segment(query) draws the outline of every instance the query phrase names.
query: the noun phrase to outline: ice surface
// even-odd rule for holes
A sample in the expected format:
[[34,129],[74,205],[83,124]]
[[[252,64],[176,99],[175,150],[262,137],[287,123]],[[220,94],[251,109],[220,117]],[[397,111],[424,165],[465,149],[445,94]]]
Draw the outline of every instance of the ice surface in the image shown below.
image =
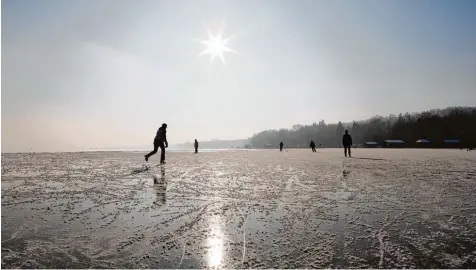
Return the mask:
[[200,153],[168,153],[166,166],[157,166],[158,156],[153,156],[147,164],[143,160],[143,154],[138,152],[104,152],[37,154],[2,154],[2,267],[13,268],[327,268],[345,267],[400,268],[476,268],[476,200],[476,155],[472,152],[453,150],[357,149],[353,151],[355,158],[344,158],[341,150],[291,150],[284,152],[277,150],[255,151],[227,151]]

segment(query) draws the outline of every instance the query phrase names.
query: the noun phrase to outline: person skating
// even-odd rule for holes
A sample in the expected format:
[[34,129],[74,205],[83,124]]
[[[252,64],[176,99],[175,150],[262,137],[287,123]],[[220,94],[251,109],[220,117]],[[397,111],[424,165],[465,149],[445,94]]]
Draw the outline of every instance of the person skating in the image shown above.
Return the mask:
[[161,150],[161,153],[160,164],[165,164],[165,148],[168,148],[168,142],[166,138],[166,132],[167,124],[163,123],[161,127],[159,128],[157,132],[153,143],[155,149],[148,154],[144,156],[146,161],[147,162],[150,156],[151,156],[157,153],[159,146]]
[[195,151],[195,153],[198,153],[198,149],[199,145],[197,140],[195,139],[194,145]]
[[312,152],[316,152],[315,145],[314,141],[311,140],[310,147],[312,150]]
[[280,151],[284,150],[283,149],[283,145],[284,145],[282,141],[280,143]]
[[347,157],[347,150],[349,154],[349,157],[351,157],[351,153],[352,139],[351,135],[348,132],[348,130],[345,130],[345,133],[342,138],[342,144],[344,147],[345,157]]

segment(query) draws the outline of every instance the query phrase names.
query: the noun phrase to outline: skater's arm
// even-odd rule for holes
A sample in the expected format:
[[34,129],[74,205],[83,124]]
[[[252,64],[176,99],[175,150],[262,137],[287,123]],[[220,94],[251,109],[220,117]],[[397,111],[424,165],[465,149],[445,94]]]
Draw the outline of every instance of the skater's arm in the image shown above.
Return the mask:
[[349,134],[350,146],[352,146],[353,145],[352,138]]

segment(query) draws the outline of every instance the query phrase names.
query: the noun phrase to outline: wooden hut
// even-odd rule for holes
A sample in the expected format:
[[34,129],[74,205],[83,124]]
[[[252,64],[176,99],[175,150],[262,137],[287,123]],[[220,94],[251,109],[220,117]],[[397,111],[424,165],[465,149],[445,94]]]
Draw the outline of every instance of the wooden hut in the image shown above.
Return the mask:
[[376,148],[378,147],[378,143],[377,142],[369,141],[367,142],[365,142],[364,145],[365,148]]
[[430,141],[424,138],[416,141],[418,147],[421,148],[425,148],[430,147],[431,143]]
[[462,148],[461,144],[459,139],[445,139],[444,142],[444,147],[447,148]]
[[401,148],[405,146],[405,142],[402,140],[384,140],[384,147],[387,148]]

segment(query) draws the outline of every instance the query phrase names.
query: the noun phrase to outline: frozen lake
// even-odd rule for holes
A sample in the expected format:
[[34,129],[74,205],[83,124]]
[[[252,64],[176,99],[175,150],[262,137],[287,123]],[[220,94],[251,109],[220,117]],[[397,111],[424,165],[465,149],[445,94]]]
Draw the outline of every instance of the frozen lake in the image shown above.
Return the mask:
[[2,268],[15,268],[305,268],[369,267],[374,268],[476,268],[476,152],[452,150],[380,149],[353,149],[353,158],[343,158],[343,149],[292,150],[281,152],[277,150],[207,152],[198,154],[173,152],[167,154],[167,165],[158,167],[159,157],[154,155],[146,165],[142,152],[103,152],[36,154],[2,154],[1,204],[2,226]]

